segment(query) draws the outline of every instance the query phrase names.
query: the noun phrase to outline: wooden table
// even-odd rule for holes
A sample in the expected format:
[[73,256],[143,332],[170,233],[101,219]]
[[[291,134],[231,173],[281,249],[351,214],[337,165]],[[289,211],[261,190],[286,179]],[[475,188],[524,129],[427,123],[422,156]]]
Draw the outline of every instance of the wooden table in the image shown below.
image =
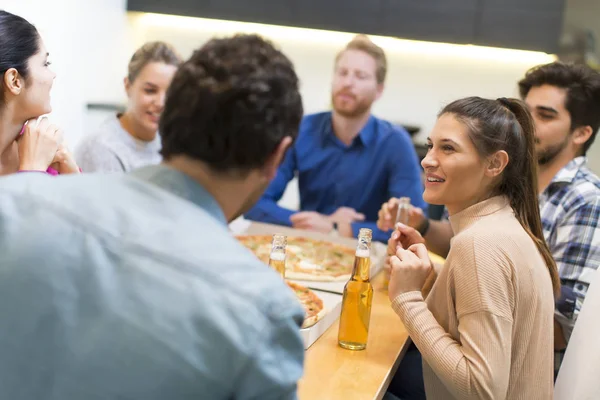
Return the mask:
[[[362,351],[353,351],[340,348],[337,343],[339,319],[305,352],[304,377],[300,380],[298,393],[300,400],[362,400],[381,399],[385,393],[409,344],[408,334],[400,319],[392,309],[387,291],[384,287],[384,275],[382,271],[372,280],[374,291],[367,349]],[[289,228],[254,222],[242,230],[246,234],[270,234],[278,232],[292,236],[305,236],[320,240],[325,240],[353,247],[356,243],[356,239],[338,237],[312,232],[300,231]],[[384,257],[386,250],[386,245],[373,243],[372,252],[379,253],[377,257]],[[431,262],[443,264],[444,259],[430,252]]]
[[408,335],[399,317],[392,310],[387,291],[383,286],[383,273],[379,273],[373,280],[374,292],[367,348],[361,352],[342,349],[337,343],[339,320],[332,325],[305,353],[305,370],[303,378],[300,380],[298,393],[300,400],[354,400],[381,399],[398,367],[408,345]]

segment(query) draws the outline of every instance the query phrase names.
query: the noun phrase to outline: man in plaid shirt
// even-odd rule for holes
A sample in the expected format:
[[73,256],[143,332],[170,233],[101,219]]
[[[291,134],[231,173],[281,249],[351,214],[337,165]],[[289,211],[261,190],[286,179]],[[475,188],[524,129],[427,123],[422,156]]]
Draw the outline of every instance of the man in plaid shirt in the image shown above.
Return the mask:
[[[527,104],[535,122],[538,159],[538,180],[540,209],[544,235],[557,264],[562,286],[560,298],[556,300],[555,327],[556,372],[557,371],[589,286],[600,264],[600,178],[590,171],[586,165],[586,154],[593,142],[600,126],[600,74],[584,66],[557,62],[532,68],[519,83],[520,95]],[[453,233],[447,220],[447,212],[441,221],[428,220],[419,209],[413,208],[409,222],[424,238],[429,249],[443,256],[447,254]],[[379,214],[378,227],[383,230],[392,229],[397,208],[397,199],[392,199],[384,205]],[[407,380],[398,374],[390,388],[395,394],[409,396],[415,393],[402,391],[401,385],[416,386],[408,381],[415,378],[414,374]],[[415,233],[412,227],[402,228],[402,233],[408,236]]]
[[600,263],[600,179],[587,168],[585,155],[595,139],[600,123],[600,75],[587,67],[555,63],[532,68],[519,83],[520,94],[529,107],[536,124],[541,216],[545,237],[557,264],[562,285],[561,295],[556,304],[555,321],[555,349],[561,351],[566,347],[590,283]]

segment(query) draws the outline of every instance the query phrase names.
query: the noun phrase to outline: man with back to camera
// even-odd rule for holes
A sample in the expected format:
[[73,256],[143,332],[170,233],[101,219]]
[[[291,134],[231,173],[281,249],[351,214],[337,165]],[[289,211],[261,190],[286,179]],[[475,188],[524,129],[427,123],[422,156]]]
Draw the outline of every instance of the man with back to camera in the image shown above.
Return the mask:
[[[256,206],[245,215],[247,219],[326,233],[336,231],[343,237],[356,237],[360,229],[365,227],[373,229],[373,239],[386,242],[390,233],[379,230],[376,225],[377,213],[381,204],[391,197],[408,196],[417,207],[426,207],[422,195],[421,171],[417,155],[408,133],[402,128],[371,115],[372,104],[383,94],[387,63],[384,51],[365,36],[359,35],[352,40],[336,57],[332,87],[332,101],[333,111],[309,115],[304,118],[301,124],[298,140],[287,155],[274,180]],[[281,198],[289,181],[298,174],[301,211],[297,212],[280,207],[277,203]]]
[[254,34],[210,40],[179,68],[170,87],[160,125],[164,162],[123,175],[86,175],[55,178],[36,173],[14,175],[0,180],[0,324],[4,327],[0,333],[0,399],[200,399],[296,399],[297,380],[302,376],[304,351],[299,329],[305,312],[281,278],[230,236],[227,223],[249,209],[265,190],[294,139],[303,113],[297,77],[290,61],[270,44]]

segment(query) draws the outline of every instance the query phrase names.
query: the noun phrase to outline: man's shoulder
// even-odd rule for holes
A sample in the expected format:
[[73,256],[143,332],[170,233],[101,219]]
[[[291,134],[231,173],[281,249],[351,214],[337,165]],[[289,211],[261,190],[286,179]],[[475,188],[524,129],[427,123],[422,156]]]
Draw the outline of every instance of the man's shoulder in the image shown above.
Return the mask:
[[332,112],[330,111],[321,111],[323,112],[319,112],[307,114],[303,116],[301,123],[302,125],[307,124],[315,123],[320,123],[324,121],[325,120],[331,120],[332,116]]
[[600,178],[596,175],[586,166],[582,166],[577,172],[571,182],[564,185],[561,189],[557,191],[552,202],[555,206],[559,205],[566,211],[588,205],[595,205],[600,206]]
[[0,196],[12,198],[20,198],[24,196],[37,201],[42,201],[46,198],[57,197],[73,198],[68,194],[63,191],[77,191],[84,195],[90,193],[82,188],[93,187],[97,187],[101,185],[113,185],[122,183],[120,177],[97,174],[80,174],[62,175],[56,177],[43,173],[28,172],[28,173],[13,174],[0,177]]
[[580,168],[575,177],[572,184],[574,192],[575,190],[587,196],[589,195],[593,196],[600,197],[600,177],[593,172],[585,165]]
[[[10,219],[21,233],[20,221],[29,221],[40,225],[36,232],[40,235],[47,235],[52,239],[57,232],[84,231],[103,236],[126,236],[122,239],[134,238],[137,233],[142,236],[154,233],[180,222],[192,221],[210,224],[210,219],[201,208],[195,207],[177,196],[139,179],[123,174],[85,174],[54,177],[40,173],[22,173],[0,179],[0,214],[2,219]],[[50,225],[44,221],[54,221]]]
[[393,123],[387,120],[383,119],[373,116],[374,121],[378,135],[380,135],[381,139],[391,142],[404,145],[408,145],[412,146],[412,140],[410,135],[407,130],[403,127],[399,125]]
[[[151,265],[180,271],[177,276],[187,276],[189,280],[200,279],[230,294],[229,298],[240,306],[245,302],[249,308],[258,308],[268,318],[277,319],[281,316],[297,316],[300,309],[292,291],[287,289],[278,276],[233,237],[224,223],[201,207],[133,176],[94,174],[58,177],[47,176],[43,174],[14,174],[0,179],[0,223],[5,229],[5,237],[0,231],[0,240],[6,248],[11,242],[26,240],[38,252],[52,252],[54,258],[60,258],[58,253],[65,253],[65,261],[76,263],[89,256],[89,268],[103,263],[126,264],[135,269]],[[15,257],[27,250],[13,248]],[[94,248],[94,255],[86,253],[83,248]]]
[[41,173],[21,173],[7,176],[0,178],[1,196],[17,200],[29,199],[33,202],[40,203],[62,202],[66,204],[66,209],[74,203],[85,203],[90,201],[100,209],[107,208],[102,205],[120,203],[119,196],[133,193],[139,190],[137,186],[142,182],[123,174],[116,175],[98,174],[81,174],[63,175],[56,177]]
[[319,112],[317,113],[307,114],[302,118],[299,129],[299,137],[312,136],[316,134],[320,134],[327,127],[327,123],[331,121],[332,116],[331,112]]

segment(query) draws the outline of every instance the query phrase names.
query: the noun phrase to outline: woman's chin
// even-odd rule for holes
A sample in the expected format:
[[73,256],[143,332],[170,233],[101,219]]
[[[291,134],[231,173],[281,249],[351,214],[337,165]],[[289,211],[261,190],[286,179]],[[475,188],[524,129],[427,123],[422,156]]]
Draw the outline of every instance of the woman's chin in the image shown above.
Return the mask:
[[49,100],[39,107],[38,114],[39,116],[49,114],[52,112],[52,106]]
[[443,205],[445,204],[442,198],[438,195],[431,192],[432,191],[426,188],[423,194],[423,198],[426,203],[433,205]]
[[144,128],[143,138],[146,140],[151,141],[155,139],[157,134],[158,129],[158,125],[156,124],[147,124],[144,126],[145,130]]
[[28,120],[32,119],[36,119],[44,115],[50,114],[52,111],[52,107],[50,106],[44,106],[34,109],[36,110],[31,110],[31,112],[27,114],[30,116],[26,119]]

